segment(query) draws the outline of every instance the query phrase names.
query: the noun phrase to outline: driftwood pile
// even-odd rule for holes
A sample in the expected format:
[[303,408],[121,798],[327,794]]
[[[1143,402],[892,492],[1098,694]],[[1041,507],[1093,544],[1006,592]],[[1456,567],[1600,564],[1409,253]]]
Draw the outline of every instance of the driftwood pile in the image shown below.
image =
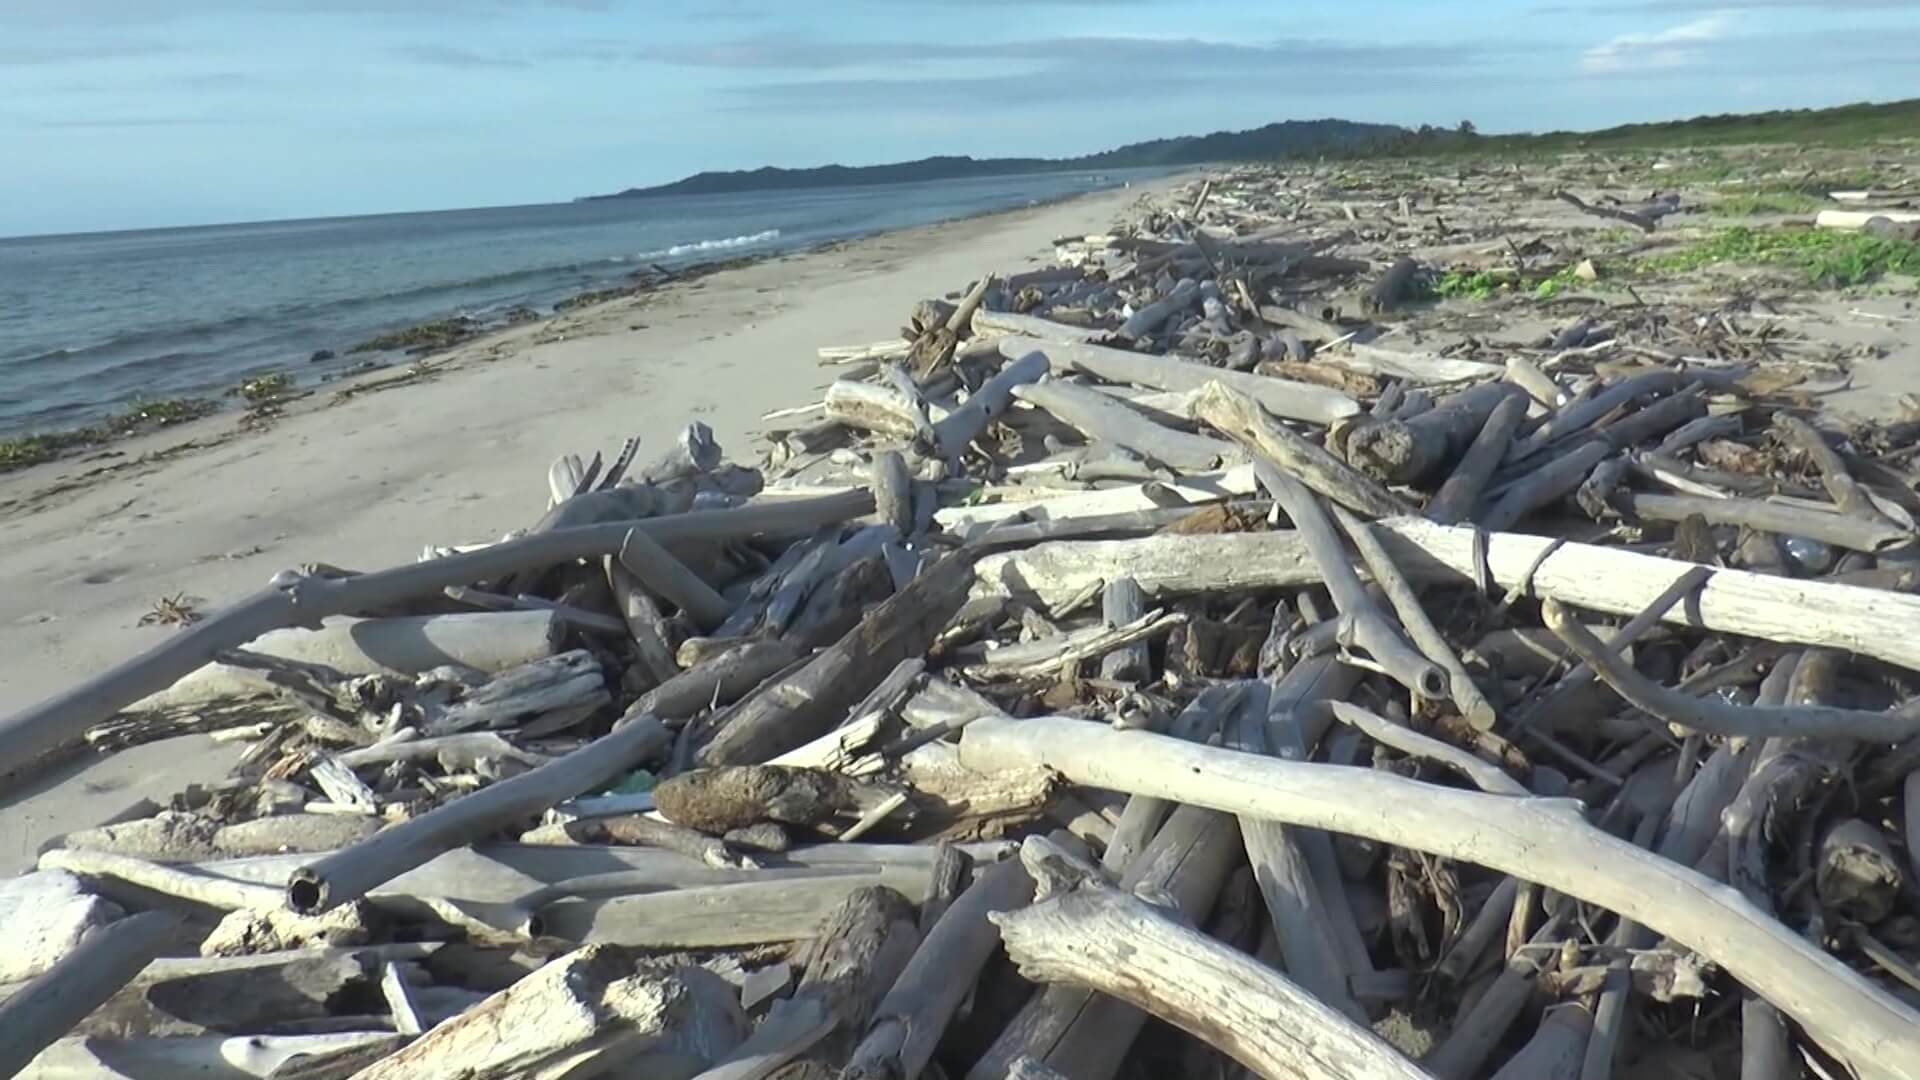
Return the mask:
[[[563,458],[549,476],[553,509],[525,533],[372,574],[309,566],[123,666],[0,725],[0,770],[18,770],[82,737],[103,748],[201,729],[249,743],[230,780],[65,836],[0,893],[0,1072],[42,1077],[1214,1077],[1920,1077],[1920,673],[1912,425],[1828,429],[1781,373],[1807,355],[1737,310],[1587,314],[1536,343],[1407,345],[1429,263],[1408,254],[1425,228],[1404,201],[1377,220],[1325,174],[1242,169],[1197,181],[1113,235],[1062,241],[1058,266],[982,280],[917,308],[901,340],[821,353],[843,373],[818,405],[788,411],[761,468],[732,467],[697,423],[650,467],[630,440],[609,462]],[[1607,203],[1654,230],[1673,202]]]

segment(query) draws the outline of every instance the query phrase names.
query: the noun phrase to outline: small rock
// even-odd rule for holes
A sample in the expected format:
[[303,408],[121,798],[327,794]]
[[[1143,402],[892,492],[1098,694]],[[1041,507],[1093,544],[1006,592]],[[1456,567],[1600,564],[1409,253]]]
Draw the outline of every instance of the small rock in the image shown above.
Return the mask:
[[369,912],[364,902],[357,900],[317,916],[300,915],[287,910],[257,911],[243,909],[230,912],[201,944],[201,955],[205,957],[238,956],[282,951],[313,946],[340,947],[366,944],[371,937],[368,921]]
[[0,926],[5,928],[5,946],[0,948],[0,983],[24,981],[47,971],[76,948],[87,934],[124,916],[122,908],[87,892],[79,878],[65,871],[39,871],[0,883]]
[[328,361],[334,359],[336,354],[333,350],[325,349],[321,349],[314,352],[309,359],[308,363],[318,363]]

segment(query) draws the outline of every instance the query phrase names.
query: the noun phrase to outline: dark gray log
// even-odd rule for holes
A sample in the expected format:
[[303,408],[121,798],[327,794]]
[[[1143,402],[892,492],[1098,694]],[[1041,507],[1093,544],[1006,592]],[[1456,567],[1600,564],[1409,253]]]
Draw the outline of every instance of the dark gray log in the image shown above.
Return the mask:
[[1683,373],[1677,370],[1660,369],[1622,379],[1582,401],[1572,402],[1550,417],[1525,440],[1517,441],[1508,455],[1508,461],[1520,461],[1553,443],[1568,439],[1587,429],[1620,407],[1634,400],[1671,394],[1680,387]]
[[999,933],[989,921],[989,914],[1018,909],[1032,900],[1034,884],[1019,860],[1007,860],[986,869],[934,926],[878,1006],[841,1076],[843,1080],[878,1080],[884,1078],[914,1080],[930,1060],[947,1026],[973,988],[981,971],[999,947]]
[[708,657],[693,667],[675,675],[642,696],[626,711],[629,716],[652,715],[664,720],[684,720],[709,707],[730,705],[770,677],[806,655],[806,650],[800,642],[786,638],[768,640],[746,640],[725,651]]
[[[1258,887],[1272,921],[1288,975],[1327,1006],[1362,1024],[1367,1016],[1350,992],[1350,976],[1327,905],[1327,892],[1315,879],[1299,840],[1300,829],[1243,815],[1239,820],[1241,836]],[[1267,754],[1268,695],[1263,687],[1241,706],[1224,743],[1227,748],[1253,754]]]
[[888,450],[875,454],[871,470],[871,483],[880,523],[892,525],[904,538],[914,534],[914,519],[912,478],[903,455],[896,451]]
[[1694,383],[1679,392],[1664,398],[1621,419],[1598,429],[1596,435],[1618,450],[1625,450],[1637,447],[1651,439],[1662,435],[1706,413],[1706,386],[1702,383]]
[[150,650],[63,693],[0,721],[0,776],[15,771],[70,736],[209,663],[215,657],[274,629],[314,623],[327,616],[366,610],[535,567],[616,553],[631,530],[640,529],[662,544],[710,542],[770,533],[791,534],[872,512],[871,496],[861,492],[748,506],[735,510],[690,513],[553,530],[459,555],[351,577],[328,579],[286,574],[265,590],[163,641]]
[[170,913],[154,911],[136,914],[92,933],[56,965],[31,981],[0,1004],[0,1075],[14,1076],[39,1054],[115,994],[172,943],[182,926],[182,918]]
[[1432,482],[1460,457],[1485,428],[1494,409],[1503,401],[1515,397],[1525,401],[1525,392],[1515,385],[1492,381],[1457,394],[1432,409],[1405,420],[1386,420],[1360,425],[1347,435],[1345,452],[1349,462],[1383,482],[1395,484],[1419,484]]
[[1508,395],[1496,405],[1480,430],[1427,507],[1426,516],[1437,523],[1451,525],[1471,518],[1488,481],[1508,451],[1514,434],[1527,416],[1527,397],[1522,395]]
[[671,746],[673,735],[653,717],[641,716],[566,756],[443,805],[430,813],[387,829],[355,845],[300,868],[287,881],[287,905],[302,914],[316,914],[353,899],[448,850],[479,840],[511,823],[536,815],[563,800],[608,783]]
[[1150,334],[1174,315],[1183,311],[1197,303],[1200,298],[1199,284],[1192,279],[1182,279],[1167,295],[1140,309],[1130,316],[1116,332],[1117,336],[1135,340]]
[[634,530],[628,534],[617,556],[618,561],[649,591],[674,605],[704,631],[721,625],[734,608],[713,588],[644,531]]
[[854,630],[785,679],[765,685],[727,714],[710,740],[698,752],[698,761],[704,765],[736,764],[763,761],[823,735],[846,719],[846,710],[882,681],[902,660],[922,655],[966,599],[973,581],[973,564],[982,552],[969,548],[950,555],[924,570],[913,583],[870,612]]
[[[1042,352],[1027,351],[1016,359],[1010,356],[1008,364],[970,396],[965,403],[933,426],[931,445],[918,448],[948,463],[959,460],[971,444],[976,440],[1012,405],[1014,388],[1035,383],[1047,375],[1050,369],[1048,357]],[[903,529],[903,535],[912,535],[912,530]]]
[[[1107,583],[1103,600],[1103,620],[1109,629],[1125,626],[1147,615],[1146,597],[1138,582],[1128,576]],[[1119,681],[1140,682],[1151,677],[1150,648],[1148,641],[1140,641],[1109,653],[1101,659],[1100,672],[1102,678]]]
[[[1013,1059],[1026,1055],[1044,1058],[1052,1067],[1079,1080],[1102,1080],[1112,1076],[1144,1023],[1146,1014],[1129,1005],[1082,988],[1054,985],[1032,999],[968,1074],[968,1080],[989,1080],[1003,1075]],[[1188,919],[1204,919],[1241,850],[1236,823],[1230,816],[1183,805],[1176,809],[1156,838],[1120,881],[1121,890],[1165,891]]]
[[1176,431],[1160,425],[1106,395],[1081,386],[1055,381],[1015,387],[1014,395],[1033,404],[1087,436],[1091,440],[1109,442],[1176,469],[1203,471],[1214,469],[1241,456],[1231,443]]
[[1367,291],[1362,300],[1362,308],[1369,316],[1393,311],[1409,293],[1421,266],[1410,256],[1400,256]]
[[1561,455],[1508,486],[1493,505],[1480,516],[1478,523],[1482,528],[1494,531],[1507,531],[1529,514],[1577,490],[1599,463],[1614,451],[1605,441],[1596,440],[1584,443]]

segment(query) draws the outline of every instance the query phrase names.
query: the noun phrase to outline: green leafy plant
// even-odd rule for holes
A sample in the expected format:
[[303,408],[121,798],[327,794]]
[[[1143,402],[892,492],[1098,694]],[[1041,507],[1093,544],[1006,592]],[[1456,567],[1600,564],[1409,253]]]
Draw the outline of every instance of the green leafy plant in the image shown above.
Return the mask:
[[1683,273],[1723,263],[1783,267],[1800,270],[1813,285],[1840,288],[1860,285],[1891,273],[1920,274],[1920,243],[1857,232],[1803,228],[1756,229],[1736,226],[1719,232],[1690,247],[1640,261],[1635,268],[1640,273]]

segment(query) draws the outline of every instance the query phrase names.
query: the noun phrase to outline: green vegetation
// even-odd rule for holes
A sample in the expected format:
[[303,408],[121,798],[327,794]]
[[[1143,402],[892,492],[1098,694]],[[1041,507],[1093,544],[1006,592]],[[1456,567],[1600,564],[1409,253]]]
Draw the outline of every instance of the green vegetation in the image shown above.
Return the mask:
[[[1920,99],[1876,104],[1864,103],[1818,110],[1784,110],[1752,114],[1703,116],[1669,122],[1627,125],[1591,132],[1551,132],[1535,134],[1481,135],[1457,129],[1426,128],[1387,136],[1367,144],[1362,156],[1425,156],[1538,155],[1588,151],[1681,150],[1754,144],[1855,145],[1888,139],[1913,138],[1920,129]],[[1732,177],[1732,166],[1713,176],[1703,175],[1719,167],[1709,161],[1694,182],[1718,182]],[[1662,174],[1668,183],[1687,182],[1682,170]]]
[[1734,227],[1720,231],[1694,245],[1638,262],[1634,268],[1641,273],[1682,273],[1724,263],[1784,267],[1799,270],[1816,286],[1841,288],[1864,284],[1887,274],[1920,274],[1920,244],[1862,233],[1806,228],[1756,229]]
[[1709,209],[1715,217],[1745,217],[1768,214],[1799,214],[1815,212],[1826,204],[1823,200],[1801,191],[1790,189],[1728,193],[1717,199]]
[[479,328],[473,319],[463,316],[431,321],[377,336],[352,347],[349,351],[354,354],[383,351],[406,350],[413,353],[425,352],[451,347],[477,334]]
[[97,425],[61,432],[32,434],[0,440],[0,472],[6,472],[45,462],[74,450],[103,444],[114,439],[201,418],[217,410],[217,404],[203,397],[157,400],[138,400],[125,412],[111,416]]
[[1451,270],[1434,279],[1427,290],[1430,296],[1443,299],[1455,299],[1482,302],[1509,295],[1530,295],[1538,301],[1552,300],[1566,292],[1581,288],[1596,288],[1596,283],[1583,279],[1575,267],[1567,267],[1548,275],[1503,268],[1470,271]]

